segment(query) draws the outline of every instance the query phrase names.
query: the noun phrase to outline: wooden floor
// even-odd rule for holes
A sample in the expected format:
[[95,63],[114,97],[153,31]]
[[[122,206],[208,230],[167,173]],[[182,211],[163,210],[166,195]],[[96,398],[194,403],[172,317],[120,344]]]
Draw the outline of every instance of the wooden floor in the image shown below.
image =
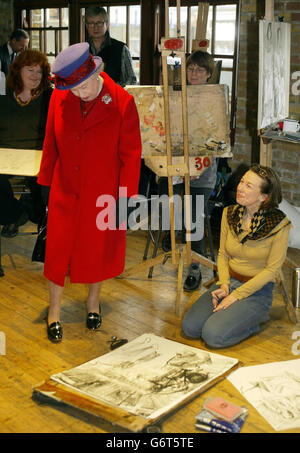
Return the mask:
[[[174,313],[177,279],[177,269],[169,262],[155,266],[152,280],[147,278],[147,272],[143,271],[130,278],[109,280],[104,283],[101,298],[103,324],[100,332],[89,332],[85,326],[85,302],[87,287],[77,284],[66,284],[62,310],[62,320],[64,327],[64,338],[61,344],[52,344],[47,340],[45,319],[48,302],[47,285],[42,272],[44,265],[30,262],[35,236],[22,234],[12,239],[2,239],[2,263],[6,275],[0,279],[0,331],[6,336],[6,354],[0,356],[0,432],[13,433],[120,433],[126,430],[87,415],[76,415],[68,410],[36,401],[32,397],[32,388],[49,378],[52,374],[75,367],[110,351],[108,342],[113,335],[131,340],[144,333],[149,332],[199,348],[207,349],[202,341],[186,339],[181,331],[181,319],[184,312],[197,297],[196,293],[182,293],[180,314],[177,318]],[[300,331],[300,324],[291,324],[288,319],[281,294],[277,291],[271,313],[271,321],[264,325],[259,334],[231,348],[214,351],[227,356],[237,358],[245,366],[300,358],[292,354],[293,332]],[[228,380],[224,379],[164,420],[162,427],[163,433],[195,433],[195,416],[201,408],[205,398],[212,396],[221,396],[248,407],[249,415],[243,428],[243,433],[271,433],[275,431],[242,396]],[[145,232],[128,233],[127,268],[141,262],[145,245]],[[289,249],[288,255],[300,266],[300,250]],[[34,229],[32,224],[28,223],[21,228],[22,232]],[[284,269],[289,287],[291,287],[290,270]],[[210,270],[204,268],[205,279],[209,279],[212,275]]]

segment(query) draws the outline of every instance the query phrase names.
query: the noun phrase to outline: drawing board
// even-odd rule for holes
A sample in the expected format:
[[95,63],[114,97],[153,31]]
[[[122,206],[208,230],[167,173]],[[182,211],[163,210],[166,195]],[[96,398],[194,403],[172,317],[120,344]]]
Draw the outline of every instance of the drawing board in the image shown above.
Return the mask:
[[289,98],[290,76],[290,56],[291,34],[291,28],[290,24],[282,22],[274,22],[266,20],[259,20],[259,82],[258,105],[258,129],[262,129],[271,125],[289,116]]
[[[195,348],[148,333],[143,335],[115,350],[72,369],[53,375],[47,383],[36,388],[35,391],[72,404],[79,407],[89,407],[90,412],[99,413],[99,407],[101,416],[115,423],[133,430],[140,429],[165,415],[208,388],[235,368],[238,364],[238,360],[233,358]],[[75,398],[80,398],[81,403],[76,403]]]
[[[187,86],[187,107],[188,129],[189,156],[197,156],[210,155],[226,157],[232,157],[230,143],[228,89],[227,85],[208,85]],[[126,88],[128,92],[134,96],[140,119],[141,134],[143,147],[143,157],[166,155],[166,141],[163,90],[163,86],[131,86]],[[183,156],[182,104],[181,91],[174,91],[173,87],[169,87],[170,128],[172,152],[172,156]]]

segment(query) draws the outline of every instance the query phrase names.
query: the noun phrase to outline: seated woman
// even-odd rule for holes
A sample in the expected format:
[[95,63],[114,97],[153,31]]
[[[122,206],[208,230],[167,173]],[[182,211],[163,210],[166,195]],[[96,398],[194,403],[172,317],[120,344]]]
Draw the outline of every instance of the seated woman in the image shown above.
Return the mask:
[[217,264],[219,280],[211,289],[201,296],[185,315],[182,324],[183,331],[187,336],[195,338],[202,338],[209,347],[224,348],[238,343],[259,331],[260,324],[269,320],[269,312],[272,305],[274,284],[277,273],[285,260],[291,223],[284,213],[277,208],[282,199],[280,183],[278,176],[271,168],[254,165],[243,175],[237,188],[236,200],[238,204],[232,205],[224,208],[221,227],[220,245]]
[[[217,160],[213,157],[210,165],[199,177],[190,177],[190,193],[192,200],[192,221],[194,225],[197,219],[196,204],[197,196],[204,196],[204,211],[206,209],[208,202],[216,183],[217,175]],[[201,51],[195,51],[187,58],[186,65],[187,85],[203,85],[207,83],[214,71],[214,59],[210,53]],[[197,289],[201,281],[201,275],[200,264],[194,260],[190,266],[188,272],[184,285],[184,291],[193,291]],[[193,240],[191,243],[192,250],[203,255],[204,243],[204,239],[199,240]],[[162,247],[165,252],[171,251],[171,241],[170,232],[167,231],[162,241]],[[159,179],[159,194],[168,193],[168,181],[165,177]],[[184,183],[182,182],[178,184],[174,184],[173,189],[174,194],[179,194],[183,191]]]
[[[7,79],[7,94],[0,96],[0,148],[35,149],[42,149],[47,117],[48,107],[52,91],[50,79],[50,67],[46,55],[39,51],[29,49],[21,53],[12,64]],[[0,175],[0,224],[4,225],[1,234],[5,237],[15,237],[18,233],[18,227],[26,222],[28,217],[22,204],[14,196],[8,175]],[[36,178],[28,178],[27,182],[30,188],[37,219],[37,224],[43,209],[39,186],[36,182]]]

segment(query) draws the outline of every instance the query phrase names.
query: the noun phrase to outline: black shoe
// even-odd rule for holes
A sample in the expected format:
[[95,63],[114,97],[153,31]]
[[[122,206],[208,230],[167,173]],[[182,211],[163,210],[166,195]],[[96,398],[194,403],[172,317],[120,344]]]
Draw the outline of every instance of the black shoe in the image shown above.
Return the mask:
[[62,326],[61,326],[60,322],[54,322],[49,325],[47,325],[47,329],[48,339],[53,342],[57,343],[61,341],[63,336]]
[[162,240],[162,248],[164,252],[168,252],[171,251],[171,239],[170,232],[166,232]]
[[2,236],[8,238],[12,238],[16,236],[17,236],[19,227],[20,226],[24,225],[28,220],[28,214],[24,211],[19,218],[16,223],[14,223],[8,224],[3,226],[1,233]]
[[98,329],[101,325],[102,321],[102,317],[100,313],[91,313],[93,312],[89,313],[88,314],[86,321],[86,325],[89,330],[94,330]]
[[8,224],[3,226],[1,233],[1,237],[2,236],[6,238],[12,238],[18,235],[18,227],[17,223],[11,223],[13,224]]
[[192,291],[196,290],[199,286],[202,279],[202,277],[199,263],[192,263],[189,268],[188,276],[187,277],[184,284],[184,290],[189,292]]

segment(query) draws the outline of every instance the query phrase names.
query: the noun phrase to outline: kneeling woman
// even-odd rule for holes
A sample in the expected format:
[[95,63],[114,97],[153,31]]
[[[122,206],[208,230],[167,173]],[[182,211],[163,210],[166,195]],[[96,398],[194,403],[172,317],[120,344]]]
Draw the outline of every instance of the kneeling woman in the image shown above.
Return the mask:
[[278,206],[282,199],[280,183],[278,176],[271,168],[253,165],[243,176],[237,188],[236,200],[237,204],[224,209],[222,218],[220,244],[218,256],[218,270],[219,280],[212,288],[200,297],[184,316],[182,327],[186,335],[195,338],[202,338],[208,346],[216,348],[224,348],[238,343],[259,331],[260,324],[269,320],[269,312],[272,305],[274,284],[277,274],[285,260],[291,223],[284,213],[279,210]]

